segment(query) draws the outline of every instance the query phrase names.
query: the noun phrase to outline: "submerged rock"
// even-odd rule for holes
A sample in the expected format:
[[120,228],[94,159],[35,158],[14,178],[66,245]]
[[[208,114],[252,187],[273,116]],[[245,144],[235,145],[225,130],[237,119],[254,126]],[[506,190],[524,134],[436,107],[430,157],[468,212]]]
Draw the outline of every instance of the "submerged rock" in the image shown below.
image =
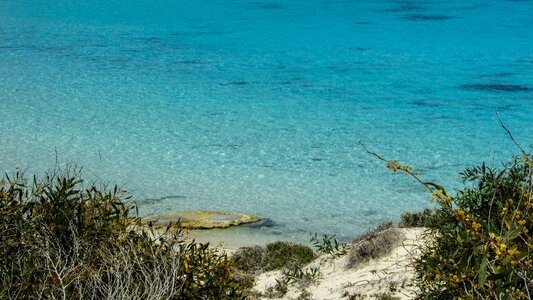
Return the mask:
[[180,222],[181,227],[192,229],[202,229],[223,228],[231,226],[260,221],[260,217],[253,215],[249,215],[230,212],[198,211],[191,211],[187,212],[180,212],[156,216],[149,216],[142,219],[142,222],[146,224],[153,224],[151,225],[157,228],[166,226],[172,222]]
[[452,17],[444,15],[434,15],[414,14],[409,14],[411,15],[406,15],[402,17],[402,19],[414,21],[439,21],[451,19]]
[[490,84],[467,84],[459,86],[461,89],[466,90],[492,91],[505,92],[525,92],[533,90],[530,87],[521,85],[513,84],[498,84],[494,83]]
[[412,5],[406,4],[408,5],[403,5],[398,7],[382,10],[382,12],[388,13],[407,12],[418,11],[422,11],[427,10],[427,8],[422,6],[416,5]]
[[276,222],[271,219],[267,218],[265,219],[260,220],[257,222],[252,223],[243,225],[250,228],[258,229],[265,228],[271,228],[275,226],[279,226]]
[[172,195],[168,196],[164,196],[159,198],[149,198],[137,200],[136,202],[142,204],[151,204],[160,202],[166,200],[178,200],[180,201],[185,200],[188,198],[186,196],[180,195]]
[[232,82],[222,83],[219,85],[226,86],[245,86],[250,84],[250,82],[244,81],[234,81]]

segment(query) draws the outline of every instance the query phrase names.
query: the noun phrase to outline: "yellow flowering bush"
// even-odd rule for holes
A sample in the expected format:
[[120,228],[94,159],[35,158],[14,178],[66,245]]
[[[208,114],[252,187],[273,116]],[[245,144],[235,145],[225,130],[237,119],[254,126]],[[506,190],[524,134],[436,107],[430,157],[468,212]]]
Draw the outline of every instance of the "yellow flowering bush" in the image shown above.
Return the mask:
[[438,205],[438,218],[429,226],[430,243],[423,251],[421,258],[415,264],[421,286],[421,299],[530,299],[533,291],[532,275],[533,271],[532,260],[533,240],[530,234],[533,222],[532,171],[533,162],[525,152],[520,158],[515,158],[498,169],[488,167],[484,164],[467,169],[461,174],[467,186],[453,197],[442,189],[432,191],[432,201]]
[[412,167],[400,164],[396,161],[388,160],[375,153],[368,150],[361,144],[367,152],[386,162],[388,167],[395,172],[400,171],[411,176],[428,189],[431,194],[431,201],[436,204],[436,210],[428,225],[427,239],[428,243],[422,250],[422,255],[415,262],[420,290],[419,299],[531,299],[533,295],[533,240],[531,235],[533,224],[533,162],[530,156],[520,148],[523,154],[498,168],[489,167],[484,164],[467,169],[461,174],[466,187],[452,195],[446,192],[444,188],[434,183],[423,181]]
[[126,203],[127,193],[115,187],[113,191],[93,183],[84,183],[78,169],[68,167],[64,170],[55,171],[41,179],[35,178],[30,182],[20,173],[11,176],[5,175],[0,181],[0,299],[239,299],[245,297],[251,287],[253,278],[237,271],[233,262],[225,253],[220,253],[204,244],[186,239],[176,226],[169,226],[165,232],[156,232],[154,228],[144,226]]

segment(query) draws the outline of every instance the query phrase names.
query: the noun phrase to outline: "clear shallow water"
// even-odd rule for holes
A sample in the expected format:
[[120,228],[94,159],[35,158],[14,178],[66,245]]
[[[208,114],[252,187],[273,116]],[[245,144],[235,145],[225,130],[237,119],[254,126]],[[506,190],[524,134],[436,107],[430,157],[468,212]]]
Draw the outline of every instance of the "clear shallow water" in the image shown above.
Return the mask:
[[86,176],[122,185],[134,193],[143,214],[202,209],[254,213],[273,220],[278,226],[260,229],[242,228],[229,230],[230,235],[249,240],[287,239],[305,241],[312,232],[336,233],[340,238],[349,238],[386,219],[397,219],[402,212],[428,206],[428,195],[411,179],[393,174],[358,146],[359,139],[381,154],[416,166],[424,177],[452,188],[460,186],[458,172],[482,159],[495,164],[517,152],[496,119],[496,110],[523,146],[533,142],[533,1],[194,1],[77,1],[1,0],[0,11],[0,171],[13,172],[17,167],[38,173],[54,167],[56,150],[60,161],[75,161],[84,166]]

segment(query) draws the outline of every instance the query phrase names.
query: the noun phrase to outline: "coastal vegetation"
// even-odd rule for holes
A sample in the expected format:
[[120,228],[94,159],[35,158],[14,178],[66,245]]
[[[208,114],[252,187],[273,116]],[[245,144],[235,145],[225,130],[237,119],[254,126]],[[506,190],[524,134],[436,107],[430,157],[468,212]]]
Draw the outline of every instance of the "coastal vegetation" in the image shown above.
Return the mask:
[[233,255],[232,259],[237,268],[251,275],[255,275],[269,271],[301,267],[313,261],[317,256],[311,248],[303,245],[288,242],[278,241],[264,246],[242,247]]
[[[133,206],[127,204],[128,194],[120,188],[84,182],[80,170],[75,167],[69,167],[48,173],[42,179],[35,177],[30,181],[21,173],[5,175],[0,182],[0,295],[2,299],[34,298],[39,299],[72,299],[76,298],[99,299],[239,299],[254,297],[252,290],[255,275],[272,270],[282,270],[284,277],[271,295],[281,295],[284,288],[293,283],[303,286],[317,279],[320,275],[317,268],[308,270],[303,268],[319,256],[308,246],[280,241],[263,246],[245,247],[238,250],[232,257],[205,244],[189,240],[181,230],[180,224],[170,224],[164,228],[156,228],[149,223],[141,222]],[[337,250],[341,245],[334,238],[325,236],[322,241],[315,244],[321,249]]]
[[533,292],[533,240],[531,234],[533,224],[532,161],[529,155],[524,152],[520,157],[516,157],[499,168],[489,167],[484,164],[467,169],[461,174],[467,186],[453,196],[442,189],[432,190],[432,201],[437,204],[436,218],[428,225],[430,241],[423,250],[423,254],[415,265],[419,277],[421,292],[420,299],[433,299],[437,298],[450,299],[530,299]]
[[[383,157],[366,149],[371,154],[387,163],[387,167],[393,171],[411,176],[431,193],[432,209],[403,214],[399,223],[386,222],[347,244],[339,243],[333,235],[311,236],[311,247],[282,241],[263,246],[243,247],[230,257],[224,252],[187,238],[178,224],[170,223],[167,227],[157,229],[141,221],[134,206],[128,204],[129,195],[121,189],[84,181],[78,168],[68,167],[28,180],[22,172],[4,176],[0,181],[0,299],[37,298],[70,299],[77,298],[100,299],[237,299],[267,297],[282,297],[290,290],[299,289],[301,299],[312,299],[308,287],[323,277],[321,264],[343,258],[345,270],[355,269],[388,255],[404,240],[402,227],[426,227],[425,241],[414,258],[418,299],[531,299],[533,291],[533,237],[533,158],[517,145],[521,154],[496,167],[483,164],[468,168],[461,173],[464,187],[453,195],[436,183],[424,181],[414,168]],[[276,283],[260,294],[252,290],[257,276],[270,271],[279,271]],[[356,299],[363,295],[346,293],[346,297]],[[387,292],[382,298],[391,297]]]
[[338,257],[343,255],[347,253],[347,245],[345,244],[339,243],[335,236],[336,235],[330,236],[326,234],[321,237],[320,239],[316,233],[311,237],[311,242],[316,250],[318,254],[323,254],[330,255],[334,257]]
[[232,259],[237,269],[245,272],[247,276],[253,277],[269,271],[281,270],[282,277],[276,280],[276,284],[268,289],[265,294],[259,295],[269,298],[278,298],[283,296],[288,291],[289,285],[295,284],[304,290],[304,287],[318,279],[320,275],[318,268],[313,268],[305,269],[304,267],[316,259],[318,256],[313,249],[307,246],[288,242],[278,241],[264,246],[242,247],[233,255]]
[[530,154],[525,151],[517,144],[509,131],[502,125],[521,153],[499,167],[488,166],[484,163],[467,169],[461,173],[465,187],[454,194],[449,193],[440,185],[422,180],[419,173],[410,166],[401,164],[395,160],[388,160],[377,154],[364,148],[369,153],[386,162],[390,170],[412,176],[431,193],[431,200],[436,206],[436,210],[426,210],[420,213],[410,213],[403,216],[400,224],[405,226],[422,225],[428,228],[425,245],[422,249],[422,255],[414,261],[420,290],[419,299],[531,299],[533,291],[533,239],[531,235],[533,228],[533,161]]
[[241,299],[252,284],[251,279],[235,269],[226,254],[218,252],[204,244],[186,240],[179,230],[170,225],[162,232],[156,232],[153,228],[142,226],[139,218],[131,216],[134,209],[123,202],[128,198],[125,192],[115,187],[111,189],[92,183],[87,185],[81,178],[79,168],[69,167],[61,171],[52,172],[41,179],[35,177],[30,181],[22,174],[6,175],[0,182],[0,299],[36,298],[35,299],[186,299],[201,297],[208,299]]
[[417,227],[425,227],[430,226],[431,222],[436,218],[436,213],[434,209],[426,208],[421,211],[417,212],[407,212],[402,214],[400,218],[401,218],[398,226],[402,228]]
[[373,259],[376,259],[384,256],[390,253],[395,247],[399,246],[400,241],[403,239],[402,233],[398,229],[398,228],[391,223],[384,223],[384,225],[370,231],[356,239],[352,242],[353,246],[349,252],[347,268],[354,268]]

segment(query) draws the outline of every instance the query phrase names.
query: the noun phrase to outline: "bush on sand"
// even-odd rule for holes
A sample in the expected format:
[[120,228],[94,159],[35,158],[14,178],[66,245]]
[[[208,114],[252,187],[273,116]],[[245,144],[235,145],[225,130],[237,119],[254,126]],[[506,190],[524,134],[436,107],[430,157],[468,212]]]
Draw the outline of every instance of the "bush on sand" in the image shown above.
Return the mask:
[[187,299],[200,297],[214,299],[241,298],[251,285],[251,280],[236,271],[228,257],[211,249],[207,245],[185,240],[181,234],[169,226],[165,232],[159,233],[140,224],[140,219],[131,217],[131,209],[124,202],[127,198],[125,192],[117,188],[109,189],[93,184],[85,184],[81,178],[79,170],[74,167],[48,174],[42,179],[35,178],[30,182],[20,173],[10,176],[6,175],[0,182],[0,299],[34,298],[134,299]]

